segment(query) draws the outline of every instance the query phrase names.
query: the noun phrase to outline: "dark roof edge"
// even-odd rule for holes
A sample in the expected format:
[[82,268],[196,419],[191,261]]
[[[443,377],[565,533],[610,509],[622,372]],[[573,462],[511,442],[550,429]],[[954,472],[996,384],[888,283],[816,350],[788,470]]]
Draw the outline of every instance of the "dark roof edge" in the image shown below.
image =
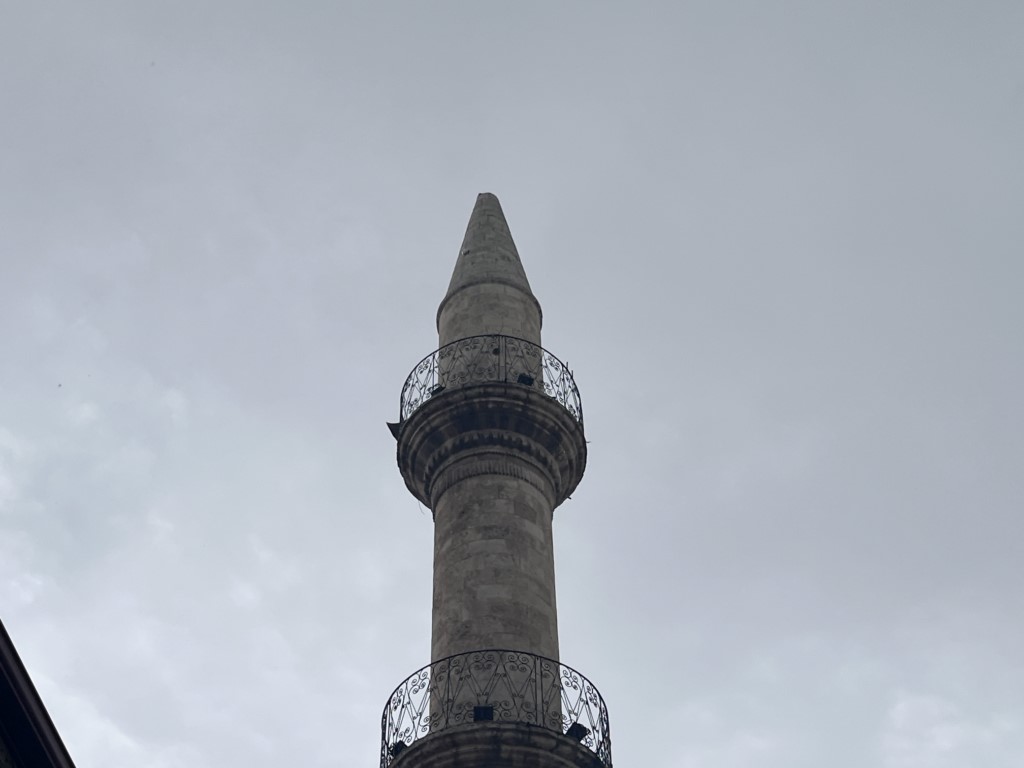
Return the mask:
[[3,717],[4,735],[13,742],[9,745],[18,757],[27,757],[34,754],[49,760],[43,765],[34,760],[30,765],[50,766],[54,768],[74,768],[74,764],[5,627],[0,620],[0,713]]

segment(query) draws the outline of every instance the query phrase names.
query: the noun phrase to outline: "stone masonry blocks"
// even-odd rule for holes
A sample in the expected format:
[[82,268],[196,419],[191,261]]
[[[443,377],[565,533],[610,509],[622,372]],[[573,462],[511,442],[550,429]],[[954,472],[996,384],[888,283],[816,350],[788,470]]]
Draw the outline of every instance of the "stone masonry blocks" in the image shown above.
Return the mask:
[[437,503],[435,517],[434,578],[432,656],[433,660],[481,648],[507,648],[558,659],[558,644],[550,502],[537,489],[512,477],[484,475],[469,477],[447,490]]

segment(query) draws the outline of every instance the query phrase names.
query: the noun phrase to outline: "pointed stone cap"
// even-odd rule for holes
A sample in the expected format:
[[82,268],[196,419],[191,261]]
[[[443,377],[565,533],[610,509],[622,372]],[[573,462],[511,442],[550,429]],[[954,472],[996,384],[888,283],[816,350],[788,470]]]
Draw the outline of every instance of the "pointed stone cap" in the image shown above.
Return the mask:
[[505,283],[532,295],[531,289],[508,225],[497,197],[490,193],[480,193],[471,215],[448,290],[447,296],[467,286],[484,282]]
[[[468,223],[465,235],[447,292],[438,309],[438,323],[440,328],[442,314],[448,304],[456,295],[468,289],[479,288],[477,292],[482,301],[489,291],[482,286],[507,286],[519,293],[524,301],[534,305],[539,315],[540,306],[532,291],[499,201],[492,193],[482,193],[478,196]],[[478,332],[498,332],[487,329]]]

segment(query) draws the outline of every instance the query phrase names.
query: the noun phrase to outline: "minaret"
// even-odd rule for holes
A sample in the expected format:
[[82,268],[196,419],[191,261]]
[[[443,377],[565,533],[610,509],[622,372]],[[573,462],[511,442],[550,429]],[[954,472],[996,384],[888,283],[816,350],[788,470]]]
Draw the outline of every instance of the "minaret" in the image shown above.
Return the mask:
[[446,295],[437,310],[439,348],[416,365],[402,389],[399,422],[389,425],[398,442],[398,464],[408,488],[434,515],[433,611],[430,663],[401,683],[387,703],[382,720],[381,768],[571,768],[611,768],[610,740],[606,706],[592,683],[559,660],[552,534],[553,511],[574,491],[584,472],[586,457],[581,401],[571,373],[562,362],[541,347],[541,307],[533,293],[498,200],[489,193],[477,197]]

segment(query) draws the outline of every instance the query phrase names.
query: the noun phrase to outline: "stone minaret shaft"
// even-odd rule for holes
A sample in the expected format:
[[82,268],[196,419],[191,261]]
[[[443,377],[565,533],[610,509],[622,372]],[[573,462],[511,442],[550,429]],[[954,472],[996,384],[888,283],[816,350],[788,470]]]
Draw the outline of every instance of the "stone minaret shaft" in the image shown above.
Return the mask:
[[559,660],[552,531],[553,512],[578,485],[584,472],[587,454],[579,392],[567,367],[541,347],[541,306],[534,296],[498,200],[489,193],[477,197],[448,289],[436,313],[440,348],[416,365],[403,387],[399,422],[389,425],[398,442],[398,464],[408,489],[434,513],[433,605],[430,664],[404,681],[392,695],[382,717],[381,768],[612,768],[607,710],[592,684]]
[[[529,458],[493,445],[466,452],[447,470],[459,479],[433,501],[435,522],[432,642],[432,659],[481,648],[509,648],[558,659],[558,645],[552,531],[553,498],[543,473]],[[541,310],[529,284],[496,196],[481,194],[472,213],[451,282],[438,311],[439,347],[469,337],[500,334],[521,338],[540,346]]]
[[[399,441],[400,464],[412,491],[433,510],[435,524],[432,643],[432,659],[484,648],[507,648],[558,659],[558,639],[551,514],[579,482],[586,461],[582,426],[544,392],[542,352],[540,348],[541,308],[531,289],[498,200],[491,194],[480,194],[473,211],[451,280],[437,314],[440,348],[452,350],[438,359],[439,383],[448,391],[428,402],[431,418],[407,423]],[[478,376],[482,364],[494,366],[495,376]],[[403,457],[417,462],[407,472]]]

